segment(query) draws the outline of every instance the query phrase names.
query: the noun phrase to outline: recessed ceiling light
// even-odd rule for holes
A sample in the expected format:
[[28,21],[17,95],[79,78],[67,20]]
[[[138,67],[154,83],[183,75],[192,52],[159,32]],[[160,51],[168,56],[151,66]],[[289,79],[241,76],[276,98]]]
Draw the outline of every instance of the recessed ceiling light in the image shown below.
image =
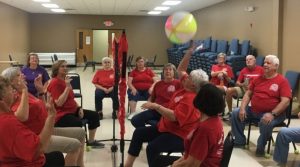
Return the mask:
[[161,11],[149,11],[148,14],[151,15],[157,15],[161,13]]
[[157,6],[159,7],[155,7],[154,10],[163,11],[165,11],[169,9],[171,7],[165,6]]
[[161,4],[163,5],[177,5],[181,3],[181,1],[177,1],[176,0],[172,1],[166,1]]
[[47,8],[59,8],[59,6],[55,4],[51,4],[48,3],[44,4],[41,5]]
[[63,9],[51,9],[51,11],[59,13],[62,13],[67,12]]
[[50,2],[50,0],[34,0],[32,1],[39,2]]

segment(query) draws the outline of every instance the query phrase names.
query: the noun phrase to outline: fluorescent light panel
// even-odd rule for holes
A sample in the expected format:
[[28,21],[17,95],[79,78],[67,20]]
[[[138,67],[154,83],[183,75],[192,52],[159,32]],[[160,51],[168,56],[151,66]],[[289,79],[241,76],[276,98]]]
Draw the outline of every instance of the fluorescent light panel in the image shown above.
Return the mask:
[[62,13],[67,12],[63,9],[51,9],[51,11],[59,13]]
[[177,1],[176,0],[172,1],[166,1],[161,4],[164,5],[171,5],[169,6],[177,5],[181,3],[181,1]]
[[159,7],[155,7],[154,10],[161,11],[165,11],[169,9],[171,7],[165,6],[157,6]]
[[51,4],[48,3],[44,4],[41,5],[47,8],[59,8],[59,6],[55,4]]
[[161,13],[161,11],[149,11],[148,14],[151,15],[157,15]]
[[32,0],[35,2],[50,2],[50,0]]

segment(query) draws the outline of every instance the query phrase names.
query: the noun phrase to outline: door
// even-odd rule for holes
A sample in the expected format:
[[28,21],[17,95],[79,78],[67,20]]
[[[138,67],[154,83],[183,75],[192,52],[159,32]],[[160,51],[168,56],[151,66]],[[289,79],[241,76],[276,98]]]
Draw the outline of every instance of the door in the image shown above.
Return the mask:
[[76,41],[77,61],[77,65],[83,65],[84,63],[83,59],[83,55],[86,55],[88,61],[92,61],[93,59],[93,31],[89,29],[79,29],[77,30],[76,31]]
[[108,30],[93,30],[93,60],[97,62],[101,62],[103,57],[107,57],[108,55],[108,50],[109,46],[108,39]]

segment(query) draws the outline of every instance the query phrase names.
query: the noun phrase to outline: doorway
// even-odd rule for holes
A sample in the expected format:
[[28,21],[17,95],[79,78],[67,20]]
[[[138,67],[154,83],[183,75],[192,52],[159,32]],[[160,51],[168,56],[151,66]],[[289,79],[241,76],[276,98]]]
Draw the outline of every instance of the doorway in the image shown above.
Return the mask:
[[77,54],[77,65],[83,65],[84,61],[83,60],[83,55],[86,55],[88,61],[93,61],[99,63],[101,63],[102,58],[108,56],[112,57],[113,39],[116,37],[118,40],[121,35],[123,31],[123,29],[103,30],[80,29],[79,29],[76,32]]

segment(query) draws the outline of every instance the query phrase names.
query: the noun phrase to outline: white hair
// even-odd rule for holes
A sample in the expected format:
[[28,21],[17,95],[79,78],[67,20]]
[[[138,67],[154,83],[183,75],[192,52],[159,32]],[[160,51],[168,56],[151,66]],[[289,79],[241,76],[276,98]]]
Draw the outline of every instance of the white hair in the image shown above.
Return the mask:
[[192,81],[196,88],[196,92],[198,92],[202,86],[208,83],[209,78],[206,72],[201,69],[196,69],[198,70],[194,70],[190,72],[190,74]]
[[103,57],[102,59],[102,63],[105,61],[110,61],[112,64],[112,58],[108,57]]
[[248,55],[247,54],[246,59],[249,57],[254,57],[252,58],[256,59],[254,55]]
[[272,64],[280,66],[278,65],[280,64],[279,61],[278,57],[275,55],[268,55],[264,58],[269,60],[273,63]]
[[5,68],[7,69],[3,70],[1,75],[5,78],[9,80],[10,81],[11,81],[17,76],[20,71],[20,68],[18,67],[8,67],[10,68]]

